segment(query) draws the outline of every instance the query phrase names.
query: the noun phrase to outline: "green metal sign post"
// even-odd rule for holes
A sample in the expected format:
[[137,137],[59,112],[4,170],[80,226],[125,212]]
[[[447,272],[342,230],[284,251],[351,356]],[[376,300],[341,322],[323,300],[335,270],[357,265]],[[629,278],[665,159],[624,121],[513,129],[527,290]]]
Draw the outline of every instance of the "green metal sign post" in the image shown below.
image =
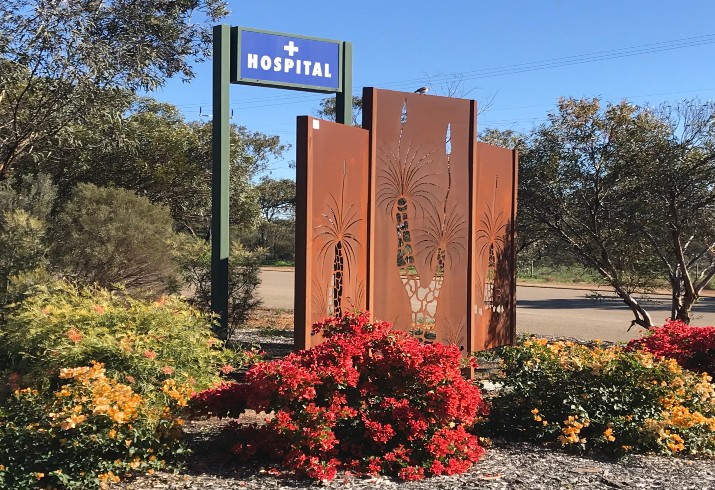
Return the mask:
[[213,64],[212,195],[211,248],[211,309],[218,315],[223,331],[227,331],[228,319],[229,237],[230,126],[229,115],[229,84],[234,83],[336,94],[336,122],[344,124],[352,124],[352,43],[238,27],[230,27],[224,24],[213,27]]

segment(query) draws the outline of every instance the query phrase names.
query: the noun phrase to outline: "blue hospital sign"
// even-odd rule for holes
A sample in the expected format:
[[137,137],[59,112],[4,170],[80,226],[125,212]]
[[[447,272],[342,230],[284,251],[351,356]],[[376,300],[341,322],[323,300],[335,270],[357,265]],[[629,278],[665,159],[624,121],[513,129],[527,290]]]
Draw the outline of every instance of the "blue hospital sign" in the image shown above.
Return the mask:
[[287,88],[325,92],[339,92],[341,88],[341,67],[342,57],[340,41],[317,39],[243,28],[234,28],[233,38],[237,45],[235,52],[236,59],[232,61],[232,70],[231,82],[236,83],[276,86]]

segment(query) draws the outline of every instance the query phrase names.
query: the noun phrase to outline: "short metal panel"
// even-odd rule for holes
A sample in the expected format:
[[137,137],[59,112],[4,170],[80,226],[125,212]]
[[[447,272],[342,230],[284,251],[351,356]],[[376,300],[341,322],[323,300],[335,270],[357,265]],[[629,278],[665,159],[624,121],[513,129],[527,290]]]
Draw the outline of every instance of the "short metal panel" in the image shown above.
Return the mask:
[[348,312],[366,309],[366,298],[368,211],[368,132],[362,129],[303,116],[298,118],[297,173],[296,273],[295,306],[296,348],[309,348],[323,340],[318,336],[310,336],[310,328],[313,323],[329,316],[339,316]]
[[473,310],[474,338],[474,350],[481,350],[514,343],[515,337],[515,309],[516,279],[515,232],[517,165],[517,155],[515,151],[479,142],[476,148],[475,194],[473,204],[475,210],[474,219],[472,282],[476,287]]

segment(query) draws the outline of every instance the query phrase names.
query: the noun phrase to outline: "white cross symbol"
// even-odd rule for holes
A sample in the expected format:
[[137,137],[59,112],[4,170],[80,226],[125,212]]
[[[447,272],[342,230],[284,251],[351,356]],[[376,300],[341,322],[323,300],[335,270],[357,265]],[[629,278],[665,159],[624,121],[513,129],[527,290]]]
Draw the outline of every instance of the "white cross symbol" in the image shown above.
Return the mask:
[[283,49],[287,51],[289,54],[289,56],[293,56],[295,53],[299,51],[298,47],[294,45],[293,41],[288,41],[290,42],[286,45],[285,45]]

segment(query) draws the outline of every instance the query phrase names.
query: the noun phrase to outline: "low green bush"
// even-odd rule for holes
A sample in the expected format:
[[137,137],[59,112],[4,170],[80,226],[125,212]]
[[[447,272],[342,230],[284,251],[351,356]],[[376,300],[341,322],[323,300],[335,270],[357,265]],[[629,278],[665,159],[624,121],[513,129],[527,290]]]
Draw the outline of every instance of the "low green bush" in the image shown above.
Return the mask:
[[[265,250],[261,249],[253,251],[248,250],[235,240],[231,245],[231,254],[229,259],[228,296],[228,323],[225,328],[217,323],[213,324],[214,331],[218,338],[231,344],[236,330],[246,323],[251,313],[261,304],[261,300],[256,296],[256,289],[260,285],[259,266],[265,254]],[[211,313],[211,252],[209,244],[202,240],[184,237],[181,244],[178,248],[178,257],[184,280],[193,293],[189,300],[193,306],[206,313]]]
[[8,291],[12,277],[39,267],[45,259],[46,249],[43,239],[46,231],[46,223],[23,210],[17,210],[0,212],[0,257],[0,307],[7,305],[10,301],[11,296]]
[[493,435],[558,445],[579,452],[592,450],[617,456],[638,452],[668,454],[715,455],[715,389],[710,376],[685,370],[673,360],[657,360],[652,354],[641,351],[627,351],[620,347],[591,347],[565,342],[548,343],[545,339],[530,339],[517,346],[504,348],[502,355],[504,375],[502,380],[503,386],[491,400],[491,412],[488,421],[481,427]]
[[50,233],[52,240],[50,251],[52,265],[76,282],[87,285],[97,284],[106,288],[121,285],[135,294],[142,290],[157,293],[166,292],[175,285],[178,277],[178,267],[172,253],[172,247],[176,237],[173,229],[174,223],[168,209],[128,190],[119,188],[102,188],[89,184],[78,184],[74,190],[71,198],[58,213],[53,222]]
[[210,386],[219,380],[219,371],[222,366],[231,365],[238,368],[248,354],[223,349],[221,342],[212,335],[211,319],[193,308],[177,297],[162,297],[155,301],[135,299],[120,293],[94,287],[77,287],[58,281],[46,286],[37,286],[25,300],[11,308],[4,327],[0,333],[3,352],[0,358],[0,370],[37,382],[44,380],[51,381],[51,375],[66,367],[87,365],[93,361],[105,363],[109,376],[131,385],[135,391],[150,396],[157,391],[165,379],[174,379],[181,383],[189,381],[199,390]]
[[102,488],[126,475],[140,471],[152,471],[172,466],[185,451],[180,441],[182,420],[177,416],[186,404],[190,389],[189,385],[178,385],[173,379],[165,380],[161,386],[162,402],[150,401],[133,391],[131,387],[108,378],[102,365],[96,363],[88,366],[60,370],[59,377],[63,384],[52,392],[30,388],[15,391],[0,409],[0,488],[17,490],[33,488],[72,488],[79,489]]

